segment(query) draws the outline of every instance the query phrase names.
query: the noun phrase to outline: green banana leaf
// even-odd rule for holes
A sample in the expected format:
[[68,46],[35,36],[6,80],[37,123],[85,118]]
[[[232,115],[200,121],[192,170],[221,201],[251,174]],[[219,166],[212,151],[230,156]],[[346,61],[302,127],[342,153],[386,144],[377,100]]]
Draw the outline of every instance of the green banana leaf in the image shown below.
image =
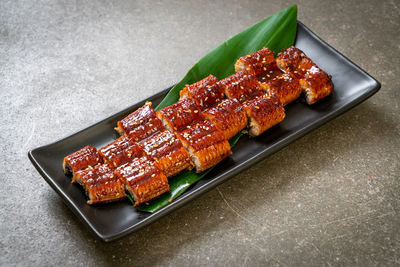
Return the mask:
[[[194,83],[212,74],[220,80],[234,74],[234,65],[237,59],[240,57],[261,49],[267,47],[276,53],[282,49],[293,45],[296,36],[297,24],[297,6],[294,5],[264,19],[226,41],[210,52],[194,65],[180,82],[174,86],[159,105],[154,109],[158,110],[175,103],[179,100],[179,92],[185,85]],[[193,171],[185,171],[170,179],[169,178],[170,190],[171,191],[145,204],[141,205],[136,208],[141,211],[155,212],[168,204],[184,192],[193,184],[209,173],[214,168],[211,168],[201,173],[197,174]],[[241,132],[229,141],[232,148],[243,134]]]

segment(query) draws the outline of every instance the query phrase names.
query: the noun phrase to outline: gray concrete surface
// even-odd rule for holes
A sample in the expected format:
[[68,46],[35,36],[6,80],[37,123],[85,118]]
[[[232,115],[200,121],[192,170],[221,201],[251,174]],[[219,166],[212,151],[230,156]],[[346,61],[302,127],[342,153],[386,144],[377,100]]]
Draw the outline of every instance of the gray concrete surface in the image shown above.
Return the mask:
[[354,265],[365,266],[392,266],[400,264],[400,196],[400,106],[400,64],[400,3],[396,1],[299,1],[299,19],[330,44],[383,83],[381,91],[369,100],[187,205],[142,230],[115,242],[106,244],[94,238],[63,203],[61,199],[44,181],[28,160],[27,151],[71,134],[177,82],[200,57],[226,39],[263,18],[293,4],[280,1],[74,1],[2,1],[0,5],[0,180],[0,264],[29,266],[68,265],[169,265],[176,266],[193,265],[252,266],[256,265],[303,266],[313,265],[322,266]]

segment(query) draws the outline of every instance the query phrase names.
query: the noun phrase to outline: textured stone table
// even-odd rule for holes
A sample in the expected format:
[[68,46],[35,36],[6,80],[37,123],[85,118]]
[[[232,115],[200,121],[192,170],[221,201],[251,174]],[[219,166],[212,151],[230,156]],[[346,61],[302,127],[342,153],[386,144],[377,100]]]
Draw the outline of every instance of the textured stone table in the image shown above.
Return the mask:
[[381,91],[367,101],[180,209],[151,225],[116,242],[105,244],[95,238],[77,219],[29,162],[27,154],[29,150],[69,135],[177,82],[200,57],[226,39],[256,22],[290,5],[281,1],[162,1],[48,1],[0,1],[0,151],[0,265],[97,265],[101,264],[148,265],[314,265],[323,266],[346,265],[400,265],[400,181],[400,72],[400,6],[399,1],[300,1],[298,18],[322,38],[383,83]]

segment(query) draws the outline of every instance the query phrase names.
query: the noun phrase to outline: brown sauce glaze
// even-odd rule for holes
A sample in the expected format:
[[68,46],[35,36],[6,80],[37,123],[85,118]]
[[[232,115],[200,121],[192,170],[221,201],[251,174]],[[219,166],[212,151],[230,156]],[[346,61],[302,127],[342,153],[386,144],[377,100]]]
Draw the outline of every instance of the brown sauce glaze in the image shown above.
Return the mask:
[[147,155],[155,160],[156,164],[164,174],[168,177],[173,176],[184,170],[192,167],[192,165],[188,151],[183,147],[182,143],[175,135],[175,134],[168,130],[165,130],[147,139],[140,142],[139,145]]
[[196,104],[194,100],[190,98],[185,98],[170,106],[164,108],[157,112],[157,116],[161,119],[163,123],[165,128],[174,132],[179,132],[183,130],[188,126],[192,124],[203,120],[200,108]]
[[206,109],[220,102],[224,97],[224,92],[222,88],[217,84],[218,80],[215,76],[210,75],[204,79],[191,85],[187,85],[181,90],[180,95],[181,99],[188,97],[192,98],[200,108],[202,110]]
[[156,117],[156,113],[151,107],[151,103],[146,101],[146,104],[123,119],[117,123],[118,127],[117,130],[121,135],[123,134],[128,136],[135,142],[142,140],[162,130],[163,130],[162,122]]
[[267,95],[270,96],[275,95],[280,101],[284,106],[290,103],[295,100],[301,95],[302,89],[299,82],[298,78],[290,73],[285,73],[272,79],[265,82],[261,85],[266,92]]
[[134,141],[130,137],[126,136],[121,136],[121,137],[100,149],[99,150],[100,155],[103,157],[104,162],[108,164],[111,168],[115,168],[127,162],[136,157],[140,156],[144,153]]
[[161,195],[164,193],[169,191],[169,186],[167,177],[163,173],[155,164],[155,162],[145,155],[144,157],[136,158],[132,160],[132,161],[121,166],[116,169],[115,174],[125,185],[127,191],[131,194],[135,201],[134,206],[137,206]]
[[89,166],[93,166],[99,163],[102,163],[102,159],[96,148],[90,145],[87,145],[81,149],[65,157],[63,161],[63,168],[66,175],[70,176],[74,176],[75,172],[79,170],[87,168]]
[[246,113],[241,105],[237,99],[225,99],[220,103],[213,107],[203,112],[204,117],[215,125],[217,129],[223,132],[224,136],[228,140],[234,136],[247,126],[247,118]]
[[256,77],[253,71],[243,70],[239,72],[222,80],[219,82],[224,89],[225,95],[230,99],[236,98],[240,102],[242,103],[247,100],[252,99],[263,94]]
[[89,204],[93,204],[97,203],[108,202],[118,200],[126,197],[125,190],[122,182],[114,175],[114,171],[106,164],[99,164],[93,167],[89,166],[87,169],[78,171],[76,175],[76,180],[79,184],[83,186],[89,199],[87,202]]

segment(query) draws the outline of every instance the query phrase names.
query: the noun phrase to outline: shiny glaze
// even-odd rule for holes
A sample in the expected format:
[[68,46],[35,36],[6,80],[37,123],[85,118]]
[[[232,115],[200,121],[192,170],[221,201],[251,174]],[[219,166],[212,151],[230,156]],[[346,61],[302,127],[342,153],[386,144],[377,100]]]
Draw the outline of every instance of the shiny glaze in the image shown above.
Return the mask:
[[121,166],[116,169],[115,174],[125,185],[126,188],[135,200],[134,206],[139,205],[159,196],[164,193],[169,191],[169,186],[167,177],[163,173],[155,164],[155,162],[146,156],[141,157],[133,159],[132,161],[125,164]]
[[177,136],[182,142],[185,147],[189,152],[196,167],[196,172],[201,172],[215,165],[231,154],[230,146],[223,133],[216,128],[217,127],[205,119],[204,121],[191,125],[185,130],[177,134]]
[[247,116],[242,106],[237,99],[225,99],[214,107],[210,108],[203,112],[204,117],[215,125],[217,129],[224,133],[224,137],[228,140],[234,136],[247,126]]
[[91,166],[83,170],[78,171],[76,175],[76,180],[79,184],[83,186],[89,199],[86,203],[91,204],[114,201],[126,197],[125,190],[122,182],[114,175],[114,171],[106,164],[99,164],[91,168]]
[[188,151],[184,148],[180,140],[176,138],[175,134],[168,130],[165,130],[147,139],[140,142],[139,145],[147,155],[155,160],[156,164],[164,174],[168,177],[173,176],[184,170],[192,167],[192,165]]
[[259,71],[259,73],[257,76],[258,81],[261,82],[265,82],[285,73],[280,69],[279,69],[275,61],[274,62],[265,67],[263,67],[262,71]]
[[64,158],[63,163],[64,172],[68,175],[71,175],[70,171],[72,171],[72,175],[74,176],[75,172],[79,170],[87,168],[89,166],[93,166],[99,163],[102,163],[102,159],[96,148],[90,145],[87,145],[81,149],[73,153],[72,153]]
[[185,98],[170,106],[164,108],[157,112],[158,118],[162,120],[164,125],[167,129],[175,132],[179,132],[183,130],[188,126],[192,124],[203,120],[200,108],[196,104],[194,100],[190,98]]
[[299,49],[293,46],[290,47],[281,51],[278,55],[276,59],[277,64],[279,68],[283,69],[281,70],[292,71],[297,70],[300,63],[303,59],[308,59],[303,52]]
[[244,109],[245,109],[250,121],[250,125],[249,134],[252,136],[257,136],[265,131],[283,120],[285,116],[285,111],[283,106],[280,102],[278,98],[274,97],[270,97],[266,95],[257,98],[249,101],[243,104]]
[[305,74],[304,77],[300,80],[300,84],[304,91],[306,96],[306,101],[308,104],[312,104],[327,96],[332,92],[334,87],[331,79],[328,74],[316,66],[312,66]]
[[151,103],[146,101],[146,104],[123,119],[117,123],[118,127],[117,131],[118,130],[122,136],[122,134],[129,136],[135,143],[146,138],[162,130],[163,130],[162,122],[156,117],[156,113],[151,107]]
[[278,55],[277,61],[277,65],[296,76],[300,80],[299,82],[305,94],[307,103],[312,104],[329,95],[333,90],[333,84],[330,76],[326,72],[321,69],[309,58],[299,49],[292,46],[287,49],[283,51]]
[[275,61],[274,57],[273,52],[267,48],[262,48],[264,49],[259,50],[248,55],[242,57],[238,59],[238,60],[235,64],[235,71],[238,72],[245,69],[250,70],[252,70],[257,76],[265,72],[265,71],[269,64],[274,63]]
[[111,168],[115,168],[127,162],[136,157],[140,156],[144,153],[134,141],[130,137],[126,136],[121,136],[121,137],[100,149],[99,148],[99,153],[103,158],[104,162],[108,164]]
[[236,73],[235,74],[224,79],[219,82],[224,89],[225,95],[230,99],[236,98],[241,103],[247,100],[252,99],[263,94],[262,90],[259,88],[259,84],[253,71],[243,70]]
[[180,92],[180,99],[185,99],[183,98],[189,97],[193,99],[200,108],[202,110],[206,109],[220,102],[224,97],[224,92],[222,88],[217,84],[218,80],[215,76],[209,74],[209,76],[191,85],[186,85]]
[[261,87],[265,90],[267,95],[270,96],[275,95],[280,101],[284,106],[297,99],[301,95],[302,89],[299,82],[298,78],[293,75],[289,73],[285,73],[278,76],[261,84]]

